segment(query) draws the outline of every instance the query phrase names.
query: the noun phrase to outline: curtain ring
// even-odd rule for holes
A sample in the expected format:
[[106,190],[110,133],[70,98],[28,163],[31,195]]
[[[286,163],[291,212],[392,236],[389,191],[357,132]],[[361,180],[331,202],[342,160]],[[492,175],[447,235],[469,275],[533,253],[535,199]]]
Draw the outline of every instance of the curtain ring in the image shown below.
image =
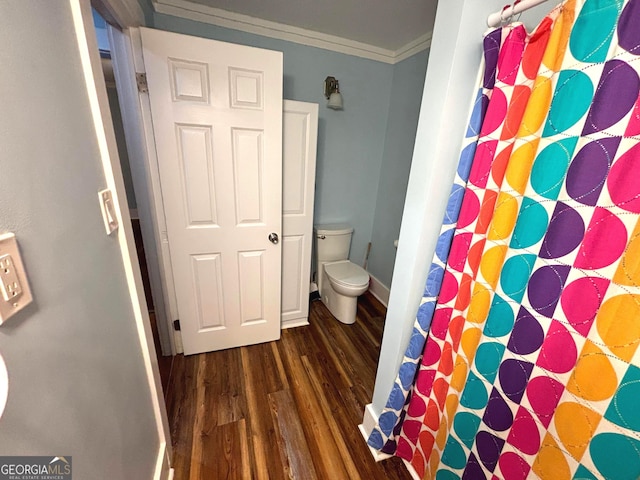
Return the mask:
[[[523,0],[515,0],[512,6],[512,9],[514,9],[516,5],[518,5]],[[519,21],[522,15],[522,12],[518,13],[517,18],[514,20],[517,22]],[[513,14],[511,20],[513,20],[514,15],[516,14]]]
[[510,6],[513,12],[513,5],[515,5],[515,2],[510,5],[508,4],[503,7],[502,6],[502,11],[500,13],[500,26],[503,27],[509,24],[511,20],[512,14],[507,17],[503,16]]
[[504,6],[500,15],[501,26],[504,26],[509,24],[513,18],[513,13],[506,18],[505,19],[504,14],[507,10],[507,9],[511,8],[511,12],[513,12],[514,6],[519,2],[518,0],[514,0],[512,4],[510,5],[508,4]]

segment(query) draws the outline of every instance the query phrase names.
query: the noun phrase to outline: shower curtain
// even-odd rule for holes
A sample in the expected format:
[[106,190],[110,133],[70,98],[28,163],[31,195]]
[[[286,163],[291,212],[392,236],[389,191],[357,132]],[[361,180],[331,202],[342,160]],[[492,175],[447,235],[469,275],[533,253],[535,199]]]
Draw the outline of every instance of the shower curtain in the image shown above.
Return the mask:
[[568,0],[553,10],[530,35],[521,24],[512,24],[488,35],[501,39],[495,81],[482,124],[453,234],[442,237],[439,259],[447,262],[444,269],[434,263],[409,349],[386,408],[368,442],[373,447],[409,460],[420,477],[444,479],[523,478],[640,479],[640,411],[636,406],[640,391],[640,204],[640,0]]

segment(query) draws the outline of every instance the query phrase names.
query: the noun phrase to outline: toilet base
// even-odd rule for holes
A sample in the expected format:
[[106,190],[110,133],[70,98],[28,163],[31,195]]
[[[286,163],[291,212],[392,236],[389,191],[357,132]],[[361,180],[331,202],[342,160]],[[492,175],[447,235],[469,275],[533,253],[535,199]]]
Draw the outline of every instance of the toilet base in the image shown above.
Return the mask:
[[332,294],[322,294],[322,301],[337,320],[344,324],[352,324],[356,322],[357,301],[357,297],[349,297],[332,292]]
[[357,300],[357,296],[348,296],[337,293],[332,287],[330,282],[325,273],[323,285],[323,290],[321,293],[321,300],[337,320],[344,324],[352,324],[356,322]]

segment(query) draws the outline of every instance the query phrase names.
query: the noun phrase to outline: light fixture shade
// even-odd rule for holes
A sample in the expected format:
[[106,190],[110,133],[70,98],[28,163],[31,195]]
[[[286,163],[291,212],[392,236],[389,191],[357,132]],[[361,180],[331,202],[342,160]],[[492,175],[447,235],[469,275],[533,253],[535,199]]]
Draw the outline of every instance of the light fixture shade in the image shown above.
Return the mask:
[[343,107],[343,99],[341,93],[337,92],[333,92],[330,96],[327,104],[328,108],[330,108],[336,110],[341,110]]

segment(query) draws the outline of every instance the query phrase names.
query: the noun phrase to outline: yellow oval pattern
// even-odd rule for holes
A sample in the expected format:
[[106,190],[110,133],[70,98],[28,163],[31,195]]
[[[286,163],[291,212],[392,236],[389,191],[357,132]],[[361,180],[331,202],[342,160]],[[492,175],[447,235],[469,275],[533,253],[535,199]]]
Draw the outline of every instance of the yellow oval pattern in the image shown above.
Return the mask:
[[475,356],[476,351],[479,344],[482,333],[481,329],[477,328],[472,328],[465,331],[462,336],[461,344],[468,361],[471,362]]
[[469,308],[467,315],[467,321],[471,323],[482,324],[486,320],[490,308],[491,296],[490,292],[486,287],[479,283],[475,283]]
[[445,406],[447,415],[448,427],[450,431],[452,428],[453,420],[459,403],[458,398],[458,394],[451,394],[447,397]]
[[594,411],[580,404],[571,402],[567,402],[559,405],[555,412],[554,419],[554,423],[560,440],[569,453],[578,461],[582,458],[594,434],[602,416]]
[[480,271],[484,279],[492,288],[494,290],[496,289],[500,274],[506,255],[507,249],[507,245],[498,245],[487,250],[482,257],[480,267]]
[[494,215],[489,228],[488,235],[488,240],[503,240],[508,238],[511,234],[515,225],[519,208],[517,200],[511,195],[500,191],[496,205]]
[[543,480],[569,480],[571,477],[570,469],[563,453],[551,435],[547,432],[537,456],[533,464],[532,470]]
[[524,195],[531,171],[531,169],[536,153],[540,139],[538,138],[534,140],[523,144],[513,153],[508,165],[505,176],[507,181],[512,188],[522,195]]
[[574,22],[576,0],[569,0],[564,3],[562,11],[556,20],[542,62],[548,68],[557,72],[561,69],[562,63],[571,33]]
[[640,295],[632,294],[626,294],[613,297],[604,302],[599,311],[596,318],[597,329],[600,336],[610,350],[617,356],[623,360],[630,362],[638,347],[640,340]]
[[517,134],[517,138],[522,138],[536,134],[541,127],[548,113],[552,98],[553,83],[551,79],[543,76],[538,76],[535,81],[531,94],[530,99],[525,110],[522,121]]
[[443,450],[445,446],[448,434],[448,427],[446,419],[442,416],[436,437],[436,443],[439,449]]
[[622,256],[619,264],[613,278],[613,282],[622,285],[635,286],[640,287],[640,221],[638,221],[631,235],[625,251]]
[[435,479],[437,474],[438,466],[439,468],[440,457],[438,451],[435,449],[433,449],[432,453],[429,460],[429,470],[431,477],[429,478],[434,479]]
[[450,387],[454,389],[459,392],[462,392],[467,378],[468,366],[465,360],[462,356],[458,355],[456,358],[454,369],[451,378],[450,383]]
[[618,385],[618,380],[612,365],[604,352],[591,341],[587,340],[582,350],[575,367],[567,384],[567,390],[577,396],[586,400],[593,401],[600,401],[610,398],[614,393]]

